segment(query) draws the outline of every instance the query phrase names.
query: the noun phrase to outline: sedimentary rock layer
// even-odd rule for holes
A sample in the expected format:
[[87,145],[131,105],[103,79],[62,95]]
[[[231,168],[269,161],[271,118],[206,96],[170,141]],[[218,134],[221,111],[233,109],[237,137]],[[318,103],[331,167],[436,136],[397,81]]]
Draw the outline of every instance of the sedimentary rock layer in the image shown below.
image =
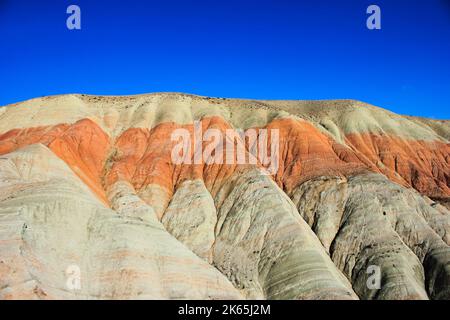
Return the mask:
[[[168,298],[223,299],[450,299],[450,123],[396,115],[385,110],[356,101],[263,101],[207,98],[182,94],[153,94],[128,97],[103,97],[71,95],[42,98],[0,108],[0,299],[42,299],[163,299]],[[252,129],[276,130],[277,144],[268,137],[267,153],[278,150],[277,167],[273,173],[262,160],[241,162],[237,154],[232,154],[233,161],[214,161],[219,154],[225,159],[230,156],[224,148],[205,154],[212,139],[202,134],[216,128],[220,145],[242,146],[248,161],[257,142],[239,136],[240,130]],[[177,142],[173,135],[178,129],[188,133],[190,151],[181,163],[174,163],[173,152]],[[377,289],[367,284],[374,266],[380,270],[380,285]],[[79,288],[68,285],[74,276],[79,276]],[[231,139],[227,132],[237,133]]]

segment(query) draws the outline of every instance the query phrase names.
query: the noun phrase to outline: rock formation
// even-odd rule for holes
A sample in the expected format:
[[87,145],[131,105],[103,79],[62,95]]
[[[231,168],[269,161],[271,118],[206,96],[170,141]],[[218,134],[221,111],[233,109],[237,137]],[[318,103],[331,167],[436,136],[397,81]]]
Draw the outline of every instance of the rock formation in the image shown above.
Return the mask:
[[[40,98],[0,108],[0,299],[428,299],[450,299],[450,122],[402,116],[364,103],[350,100],[324,101],[263,101],[211,98],[182,94],[162,93],[124,97],[105,97],[82,95],[68,95]],[[274,130],[278,133],[279,163],[275,172],[268,174],[264,163],[217,162],[195,161],[196,153],[188,154],[190,162],[174,163],[172,153],[177,142],[172,139],[174,130],[183,129],[193,137],[191,148],[208,146],[208,141],[195,139],[197,120],[203,132],[217,128],[224,146],[228,141],[227,131],[238,132],[252,128]],[[372,266],[379,269],[379,287],[370,286]],[[255,142],[241,140],[248,159]]]

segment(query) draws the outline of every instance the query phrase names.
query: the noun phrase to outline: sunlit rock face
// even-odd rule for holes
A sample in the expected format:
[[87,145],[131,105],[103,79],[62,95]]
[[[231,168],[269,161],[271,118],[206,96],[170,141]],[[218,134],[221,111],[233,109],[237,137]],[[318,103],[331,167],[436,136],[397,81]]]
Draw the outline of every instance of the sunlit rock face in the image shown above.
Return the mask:
[[[263,101],[207,98],[183,94],[163,93],[125,97],[105,97],[70,95],[40,98],[0,108],[0,299],[450,299],[450,122],[402,116],[356,101]],[[277,140],[267,139],[266,152],[276,150],[278,156],[275,170],[271,172],[262,160],[242,162],[233,154],[232,161],[209,161],[203,152],[186,154],[182,163],[173,160],[173,151],[178,142],[172,138],[177,129],[189,135],[189,149],[207,150],[212,144],[206,133],[216,129],[221,145],[226,147],[230,133],[250,129],[277,133]],[[247,160],[258,142],[244,138],[241,142]]]

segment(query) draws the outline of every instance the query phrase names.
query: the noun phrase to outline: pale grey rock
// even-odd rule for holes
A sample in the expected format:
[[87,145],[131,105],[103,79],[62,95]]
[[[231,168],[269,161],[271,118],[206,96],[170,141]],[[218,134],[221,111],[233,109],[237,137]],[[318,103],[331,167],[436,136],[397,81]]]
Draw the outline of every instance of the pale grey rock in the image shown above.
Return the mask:
[[[450,286],[450,249],[448,245],[448,237],[450,230],[450,212],[445,208],[423,197],[413,189],[407,189],[392,182],[380,174],[362,174],[347,179],[342,177],[320,177],[303,183],[293,192],[291,196],[300,213],[316,233],[323,244],[329,251],[335,264],[351,279],[353,287],[361,298],[370,299],[424,299],[428,297],[435,299],[448,299]],[[380,266],[382,273],[382,281],[380,290],[369,290],[366,283],[369,276],[366,271],[370,265]]]
[[213,264],[232,281],[232,282],[249,299],[352,299],[357,298],[348,281],[334,265],[316,236],[302,219],[291,201],[268,176],[264,175],[257,168],[235,173],[224,185],[214,199],[218,210],[218,222],[215,229],[216,239],[213,248]]
[[211,195],[205,186],[202,180],[195,180],[191,181],[185,181],[181,183],[174,195],[168,208],[164,214],[162,222],[168,232],[184,244],[200,257],[209,262],[212,262],[212,255],[211,248],[215,241],[214,229],[217,221],[217,216],[214,202]]
[[[107,208],[86,188],[78,177],[74,175],[67,165],[43,145],[33,145],[21,150],[2,156],[0,160],[0,222],[0,299],[217,299],[237,299],[242,297],[223,274],[197,256],[168,233],[156,218],[153,210],[135,195],[133,189],[123,183],[112,188],[109,193],[116,211]],[[80,272],[80,287],[70,287],[67,282],[71,279],[66,272],[75,266]]]

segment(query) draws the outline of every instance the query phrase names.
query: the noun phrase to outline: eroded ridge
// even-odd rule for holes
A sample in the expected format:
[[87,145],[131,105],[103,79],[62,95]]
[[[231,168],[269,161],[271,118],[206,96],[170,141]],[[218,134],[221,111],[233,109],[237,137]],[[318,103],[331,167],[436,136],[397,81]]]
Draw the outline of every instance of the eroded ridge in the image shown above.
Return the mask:
[[[450,299],[450,163],[450,122],[398,116],[382,109],[354,101],[261,101],[206,98],[190,95],[167,93],[126,97],[98,97],[82,95],[47,97],[0,108],[0,298],[5,299],[92,299],[244,299]],[[250,159],[255,142],[237,134],[247,129],[277,130],[277,146],[268,138],[267,152],[278,151],[276,172],[267,175],[267,166],[259,161],[243,162],[233,153],[231,162],[209,161],[207,156],[190,153],[179,163],[173,162],[174,131],[181,129],[189,135],[189,148],[204,150],[211,146],[211,139],[195,137],[197,125],[204,132],[217,129],[222,147],[231,141],[225,132],[236,132],[232,145],[241,143],[246,159]],[[379,286],[369,285],[372,268],[380,269]],[[222,153],[224,160],[229,151],[218,148],[213,154]]]

